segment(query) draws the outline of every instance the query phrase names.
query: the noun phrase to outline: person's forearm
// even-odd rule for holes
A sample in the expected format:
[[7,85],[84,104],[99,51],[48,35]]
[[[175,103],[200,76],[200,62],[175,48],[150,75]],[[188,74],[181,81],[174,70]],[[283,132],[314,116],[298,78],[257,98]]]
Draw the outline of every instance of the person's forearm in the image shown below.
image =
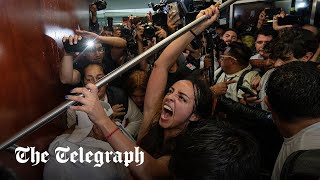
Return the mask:
[[123,39],[119,37],[113,37],[103,36],[99,36],[98,35],[97,40],[104,44],[106,44],[110,45],[114,47],[126,47],[127,43],[126,40]]
[[63,59],[62,60],[60,75],[60,79],[61,83],[66,84],[70,84],[72,82],[73,76],[73,57],[70,55],[64,55]]
[[[147,59],[142,59],[144,60],[141,60],[139,64],[140,68],[140,70],[142,70],[146,72],[148,71],[149,65],[147,61]],[[142,54],[143,52],[143,44],[142,40],[137,39],[139,40],[137,40],[138,50],[138,54]]]
[[317,62],[320,55],[320,46],[319,46],[316,52],[311,59],[311,61],[316,62]]
[[[158,160],[154,158],[149,154],[141,149],[138,150],[144,152],[144,161],[140,166],[139,163],[134,162],[130,163],[128,168],[130,169],[131,173],[135,178],[140,179],[152,179],[152,177],[163,176],[167,176],[169,175],[168,171],[168,167],[164,166],[164,164],[158,162]],[[108,141],[115,151],[124,152],[135,152],[135,147],[139,147],[130,140],[119,130],[115,131],[110,137],[110,133],[111,133],[118,127],[107,117],[103,120],[101,124],[98,124],[98,126],[102,131],[105,137],[108,137],[107,141]]]
[[92,23],[96,23],[97,22],[97,18],[96,15],[92,15],[91,20]]
[[137,42],[138,50],[138,54],[142,54],[144,52],[143,49],[143,41],[138,39]]

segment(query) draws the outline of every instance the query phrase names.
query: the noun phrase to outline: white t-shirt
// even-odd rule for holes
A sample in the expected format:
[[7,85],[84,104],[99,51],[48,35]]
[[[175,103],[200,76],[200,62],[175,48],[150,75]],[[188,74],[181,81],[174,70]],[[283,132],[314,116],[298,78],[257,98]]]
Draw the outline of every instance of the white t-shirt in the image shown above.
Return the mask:
[[[267,82],[270,76],[275,69],[275,68],[268,70],[262,77],[260,81],[258,89],[260,89],[259,96],[260,99],[264,99],[266,96],[266,88],[265,90],[267,83]],[[261,104],[261,108],[264,110],[268,111],[268,108],[264,101],[262,101]]]
[[277,158],[273,171],[272,176],[272,180],[280,180],[280,178],[282,167],[287,157],[294,152],[300,150],[319,149],[320,147],[320,122],[318,122],[303,129],[293,136],[289,138],[285,138],[280,151]]

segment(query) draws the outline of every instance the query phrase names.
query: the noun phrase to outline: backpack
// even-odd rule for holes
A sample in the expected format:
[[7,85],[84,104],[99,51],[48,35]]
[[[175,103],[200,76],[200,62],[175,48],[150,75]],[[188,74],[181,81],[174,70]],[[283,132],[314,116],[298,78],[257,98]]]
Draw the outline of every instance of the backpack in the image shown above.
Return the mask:
[[283,180],[307,179],[310,180],[314,179],[317,180],[320,176],[320,149],[314,149],[312,150],[300,150],[293,153],[287,158],[282,168],[280,179]]

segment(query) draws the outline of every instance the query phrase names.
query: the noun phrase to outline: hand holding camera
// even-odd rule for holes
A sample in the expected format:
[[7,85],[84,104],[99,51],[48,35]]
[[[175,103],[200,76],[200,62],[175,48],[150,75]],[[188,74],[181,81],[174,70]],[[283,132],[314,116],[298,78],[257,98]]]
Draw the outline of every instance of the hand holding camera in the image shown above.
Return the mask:
[[159,26],[153,26],[157,29],[158,29],[155,33],[156,36],[160,39],[165,39],[167,37],[167,33],[164,29]]
[[91,4],[90,6],[89,4],[89,9],[93,16],[96,16],[97,14],[97,6],[95,4]]
[[266,9],[264,9],[259,15],[258,23],[257,24],[257,28],[260,29],[263,25],[264,23],[265,25],[266,17],[266,11],[265,13]]
[[64,36],[62,40],[64,47],[65,53],[70,54],[80,52],[85,48],[83,48],[84,44],[83,43],[84,41],[82,37],[77,35],[73,36],[69,35],[71,36],[67,37]]
[[135,32],[136,30],[137,39],[138,41],[142,41],[143,39],[144,28],[142,27],[140,22],[136,24]]
[[291,28],[292,26],[291,22],[286,22],[286,24],[282,23],[278,23],[280,22],[287,16],[289,16],[283,11],[281,11],[280,14],[274,15],[273,18],[273,29],[277,31],[278,31],[282,30],[286,28]]
[[98,38],[98,35],[94,33],[86,31],[78,30],[75,31],[79,34],[78,35],[66,37],[63,37],[62,41],[64,46],[65,52],[68,54],[72,53],[81,52],[85,50],[86,48],[94,46],[94,40]]
[[176,29],[180,23],[181,21],[179,14],[175,13],[170,13],[172,14],[168,14],[167,23],[168,28],[171,33],[175,32],[176,30]]

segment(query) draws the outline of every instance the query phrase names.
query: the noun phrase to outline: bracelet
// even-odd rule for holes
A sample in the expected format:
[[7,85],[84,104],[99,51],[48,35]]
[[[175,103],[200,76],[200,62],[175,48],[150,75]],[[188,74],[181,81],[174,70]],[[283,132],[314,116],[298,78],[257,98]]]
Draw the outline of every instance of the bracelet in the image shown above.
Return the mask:
[[107,141],[115,132],[119,130],[119,127],[118,127],[110,133],[106,138]]
[[197,35],[191,30],[189,30],[194,36],[196,39]]

